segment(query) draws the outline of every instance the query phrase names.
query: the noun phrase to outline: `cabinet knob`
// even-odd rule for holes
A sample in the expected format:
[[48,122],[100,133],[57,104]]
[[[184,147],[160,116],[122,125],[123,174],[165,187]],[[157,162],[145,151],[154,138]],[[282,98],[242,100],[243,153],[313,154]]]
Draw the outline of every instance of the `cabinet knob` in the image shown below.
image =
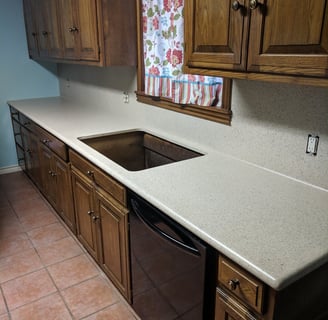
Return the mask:
[[76,27],[72,27],[68,28],[69,32],[78,32],[78,28]]
[[48,34],[48,32],[46,31],[42,31],[42,35],[45,36],[49,35]]
[[92,177],[94,175],[94,171],[90,170],[88,170],[87,173],[88,176]]
[[253,10],[257,8],[258,6],[258,1],[256,0],[250,0],[250,4],[249,2],[250,6],[250,9]]
[[234,11],[238,11],[242,6],[239,2],[239,1],[236,0],[235,2],[234,0],[231,6],[231,7]]
[[42,142],[44,144],[48,144],[50,141],[47,139],[43,139]]
[[93,222],[96,222],[99,218],[99,216],[97,216],[93,215],[92,218]]
[[236,290],[236,289],[239,284],[239,280],[237,279],[233,279],[229,280],[228,284],[229,286],[232,291]]
[[92,210],[90,210],[86,213],[90,216],[95,212]]

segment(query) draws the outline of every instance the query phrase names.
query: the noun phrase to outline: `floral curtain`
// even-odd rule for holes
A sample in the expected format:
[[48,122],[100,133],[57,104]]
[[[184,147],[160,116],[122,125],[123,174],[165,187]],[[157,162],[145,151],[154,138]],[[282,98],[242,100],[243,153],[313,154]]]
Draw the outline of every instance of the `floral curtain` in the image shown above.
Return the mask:
[[145,93],[149,95],[170,98],[174,102],[182,104],[195,104],[203,106],[221,106],[222,78],[192,75],[187,75],[182,73],[183,59],[184,33],[184,23],[183,14],[184,0],[142,0],[143,18],[143,34],[145,77]]

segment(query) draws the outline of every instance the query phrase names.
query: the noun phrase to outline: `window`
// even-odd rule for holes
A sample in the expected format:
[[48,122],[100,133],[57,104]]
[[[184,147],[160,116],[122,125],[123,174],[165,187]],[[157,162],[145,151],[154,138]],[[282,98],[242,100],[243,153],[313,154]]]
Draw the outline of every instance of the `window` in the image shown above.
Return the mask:
[[231,118],[230,102],[231,90],[231,81],[221,78],[198,75],[186,75],[182,73],[183,61],[183,0],[138,0],[138,78],[138,86],[137,97],[138,101],[164,108],[218,122],[230,124]]

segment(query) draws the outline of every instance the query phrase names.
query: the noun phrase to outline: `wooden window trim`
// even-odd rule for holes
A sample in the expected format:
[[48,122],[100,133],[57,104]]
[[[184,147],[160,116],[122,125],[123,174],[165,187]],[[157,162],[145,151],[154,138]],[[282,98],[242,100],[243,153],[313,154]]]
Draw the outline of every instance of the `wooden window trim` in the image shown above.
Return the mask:
[[144,78],[145,80],[144,71],[143,46],[142,19],[142,13],[141,0],[136,0],[137,10],[137,43],[138,57],[137,80],[137,89],[136,93],[137,97],[137,101],[150,105],[155,106],[182,113],[208,120],[218,122],[223,124],[230,125],[232,116],[231,105],[232,79],[223,78],[222,107],[220,108],[199,106],[197,105],[186,105],[178,104],[167,98],[161,97],[156,97],[145,94],[144,89]]

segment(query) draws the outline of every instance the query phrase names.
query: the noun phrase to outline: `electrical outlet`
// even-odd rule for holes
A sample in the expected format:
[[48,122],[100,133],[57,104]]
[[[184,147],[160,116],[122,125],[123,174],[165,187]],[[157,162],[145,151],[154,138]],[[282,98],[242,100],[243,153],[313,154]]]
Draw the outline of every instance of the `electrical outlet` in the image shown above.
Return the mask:
[[125,103],[129,103],[129,96],[128,92],[124,91],[123,94],[123,102]]
[[308,137],[306,149],[306,153],[308,154],[315,155],[313,156],[317,155],[317,152],[319,140],[319,136],[316,136],[309,134]]

